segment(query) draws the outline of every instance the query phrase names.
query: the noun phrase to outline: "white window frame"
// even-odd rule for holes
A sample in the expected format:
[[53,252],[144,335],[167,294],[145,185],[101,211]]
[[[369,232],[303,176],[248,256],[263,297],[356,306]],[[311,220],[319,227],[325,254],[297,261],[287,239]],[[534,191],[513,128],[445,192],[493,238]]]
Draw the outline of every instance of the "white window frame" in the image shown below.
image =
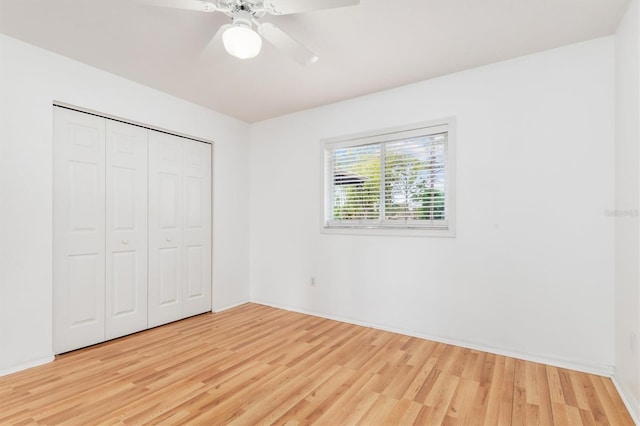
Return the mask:
[[[455,195],[456,163],[456,120],[454,116],[449,118],[371,131],[350,135],[324,139],[320,141],[321,155],[321,202],[320,229],[322,233],[331,234],[372,235],[412,236],[431,237],[456,237],[456,199]],[[339,148],[388,142],[400,139],[441,133],[447,131],[447,154],[445,202],[445,209],[447,216],[447,228],[437,227],[425,227],[424,223],[412,226],[410,222],[396,225],[365,223],[341,224],[337,226],[328,224],[332,213],[328,197],[332,197],[332,174],[329,166],[330,152]]]

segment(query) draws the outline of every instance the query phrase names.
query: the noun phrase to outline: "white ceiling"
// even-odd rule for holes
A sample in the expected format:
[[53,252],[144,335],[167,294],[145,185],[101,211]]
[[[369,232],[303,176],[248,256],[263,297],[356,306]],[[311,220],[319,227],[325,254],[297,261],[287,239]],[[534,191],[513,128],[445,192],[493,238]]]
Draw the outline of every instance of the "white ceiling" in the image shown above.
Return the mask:
[[262,21],[273,22],[320,56],[320,61],[308,67],[301,66],[266,43],[259,57],[244,61],[231,57],[219,46],[201,57],[200,53],[220,26],[230,19],[224,15],[145,6],[129,0],[0,0],[0,32],[13,37],[248,122],[253,122],[486,64],[614,33],[630,0],[362,0],[360,5],[299,15],[265,16]]

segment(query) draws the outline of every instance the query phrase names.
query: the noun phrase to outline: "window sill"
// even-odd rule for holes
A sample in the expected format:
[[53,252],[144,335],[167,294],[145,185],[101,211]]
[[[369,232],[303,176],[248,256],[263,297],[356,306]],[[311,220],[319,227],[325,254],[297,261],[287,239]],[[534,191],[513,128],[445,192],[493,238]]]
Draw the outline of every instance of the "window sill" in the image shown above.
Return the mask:
[[360,236],[391,236],[416,237],[456,238],[455,229],[432,229],[410,228],[389,228],[361,227],[331,227],[321,226],[321,234],[328,234],[349,235]]

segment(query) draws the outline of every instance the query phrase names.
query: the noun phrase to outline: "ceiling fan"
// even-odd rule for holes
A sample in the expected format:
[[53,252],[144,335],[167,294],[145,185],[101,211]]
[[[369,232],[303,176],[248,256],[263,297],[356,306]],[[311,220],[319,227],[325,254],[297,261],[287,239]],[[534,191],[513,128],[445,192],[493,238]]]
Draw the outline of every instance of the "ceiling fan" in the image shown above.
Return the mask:
[[[261,24],[258,20],[266,15],[284,15],[301,13],[324,9],[336,8],[360,4],[360,0],[135,0],[139,3],[156,6],[207,12],[222,12],[231,18],[231,23],[222,26],[213,38],[212,42],[216,41],[221,34],[225,49],[231,55],[241,59],[253,58],[259,54],[264,39],[303,65],[311,65],[319,59],[317,55],[269,21]],[[254,25],[258,32],[253,31]]]

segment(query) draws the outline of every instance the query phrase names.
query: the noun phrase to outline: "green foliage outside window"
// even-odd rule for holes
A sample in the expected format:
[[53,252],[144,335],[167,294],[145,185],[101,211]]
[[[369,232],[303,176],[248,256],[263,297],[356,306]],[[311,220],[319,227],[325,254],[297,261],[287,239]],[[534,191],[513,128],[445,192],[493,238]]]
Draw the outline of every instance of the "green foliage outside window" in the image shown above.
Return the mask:
[[[417,141],[404,141],[372,146],[359,146],[335,150],[334,157],[336,174],[334,181],[333,219],[341,221],[355,220],[360,221],[383,219],[389,221],[437,221],[446,219],[445,204],[444,179],[445,166],[444,145],[434,144],[432,140],[427,143],[420,143],[421,139]],[[384,206],[381,205],[381,192],[384,186]],[[381,183],[384,169],[384,184]]]

